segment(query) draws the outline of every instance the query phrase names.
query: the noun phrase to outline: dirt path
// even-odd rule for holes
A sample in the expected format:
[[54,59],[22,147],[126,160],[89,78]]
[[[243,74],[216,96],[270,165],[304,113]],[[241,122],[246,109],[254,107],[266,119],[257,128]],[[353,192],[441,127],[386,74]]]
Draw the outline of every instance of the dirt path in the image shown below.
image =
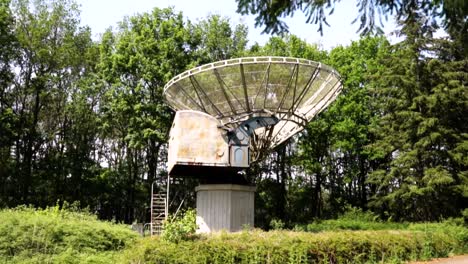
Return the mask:
[[430,261],[425,261],[411,262],[407,264],[468,264],[468,255],[462,255],[460,256],[456,256],[448,258],[442,258],[434,259]]

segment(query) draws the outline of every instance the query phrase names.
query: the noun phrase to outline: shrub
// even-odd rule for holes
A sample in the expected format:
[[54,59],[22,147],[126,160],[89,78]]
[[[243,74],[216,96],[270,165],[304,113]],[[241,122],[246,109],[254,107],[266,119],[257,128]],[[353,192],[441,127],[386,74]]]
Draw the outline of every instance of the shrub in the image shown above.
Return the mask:
[[134,241],[139,236],[126,226],[97,220],[95,215],[87,213],[55,206],[44,209],[35,209],[27,207],[19,207],[15,209],[8,209],[0,211],[0,263],[108,263],[114,259],[119,251]]
[[345,212],[337,218],[344,220],[350,220],[368,222],[375,222],[379,220],[379,216],[374,213],[370,211],[364,211],[360,208],[349,206],[347,206]]
[[465,226],[466,225],[468,225],[468,208],[467,208],[463,210],[462,213],[463,218]]
[[360,208],[348,207],[346,212],[340,215],[338,219],[324,220],[317,220],[307,225],[303,226],[296,226],[295,229],[302,229],[311,232],[331,231],[346,230],[406,230],[409,224],[407,223],[384,222],[380,220],[378,216],[373,213],[369,211],[363,211]]
[[193,209],[189,209],[184,213],[183,217],[179,218],[173,218],[169,220],[164,223],[164,230],[162,234],[161,239],[166,241],[176,243],[190,239],[194,236],[197,228],[196,221],[196,213]]
[[177,244],[168,242],[158,238],[146,238],[141,240],[133,247],[126,250],[122,263],[276,263],[398,263],[409,260],[424,259],[435,257],[445,257],[454,252],[460,252],[461,248],[456,238],[442,232],[400,231],[354,231],[324,232],[317,234],[313,234],[306,232],[278,231],[264,232],[256,230],[249,232],[245,231],[237,233],[219,233],[200,237],[200,239],[189,241],[181,241]]
[[270,228],[274,230],[280,230],[284,229],[285,225],[283,221],[279,219],[275,219],[275,218],[270,221]]
[[454,219],[450,219],[440,223],[413,223],[408,226],[408,230],[417,231],[421,231],[427,233],[444,233],[454,238],[458,241],[460,248],[461,248],[459,253],[468,251],[468,229],[462,224],[458,221]]

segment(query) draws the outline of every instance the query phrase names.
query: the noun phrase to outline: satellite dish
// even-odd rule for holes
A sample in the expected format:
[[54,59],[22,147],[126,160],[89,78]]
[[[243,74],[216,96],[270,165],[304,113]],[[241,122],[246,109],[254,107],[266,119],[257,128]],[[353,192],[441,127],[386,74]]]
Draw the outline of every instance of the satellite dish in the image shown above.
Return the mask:
[[337,96],[340,92],[342,87],[339,74],[332,68],[321,63],[303,59],[284,57],[245,57],[206,64],[184,72],[178,75],[168,82],[164,88],[164,95],[171,108],[176,111],[192,110],[205,113],[217,119],[220,128],[235,134],[241,142],[245,136],[249,138],[250,162],[254,162],[261,159],[268,151],[274,148],[305,128],[306,124],[315,116],[327,107]]
[[254,187],[239,175],[238,171],[249,167],[252,162],[258,161],[272,149],[303,129],[312,118],[324,109],[336,98],[342,87],[339,75],[331,68],[323,64],[303,59],[280,57],[247,57],[210,63],[187,71],[171,79],[164,88],[164,95],[168,103],[176,112],[169,136],[168,161],[168,175],[195,177],[199,178],[201,184],[196,188],[197,196],[197,224],[200,228],[199,232],[208,232],[219,230],[240,231],[243,225],[254,225]]

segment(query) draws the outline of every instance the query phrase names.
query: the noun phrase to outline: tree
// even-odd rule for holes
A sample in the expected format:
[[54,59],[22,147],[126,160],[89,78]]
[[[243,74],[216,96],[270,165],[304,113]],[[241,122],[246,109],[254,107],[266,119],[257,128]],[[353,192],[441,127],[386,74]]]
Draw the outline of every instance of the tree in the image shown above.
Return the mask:
[[[101,45],[101,61],[98,68],[104,86],[102,91],[104,95],[100,110],[101,118],[102,146],[106,154],[105,159],[108,166],[102,175],[117,183],[126,190],[124,196],[117,192],[112,192],[108,210],[115,207],[123,208],[124,212],[118,217],[128,222],[136,218],[143,220],[145,216],[145,207],[152,181],[162,182],[166,175],[164,164],[167,148],[167,140],[173,114],[163,99],[163,87],[171,78],[202,61],[207,61],[209,56],[221,54],[211,48],[219,48],[210,42],[231,40],[230,27],[225,28],[226,22],[213,17],[213,29],[204,21],[200,27],[184,21],[181,13],[177,13],[172,9],[155,9],[151,12],[126,18],[121,22],[117,32],[113,33],[109,31],[104,34]],[[221,56],[229,56],[233,43],[220,47],[219,52],[227,52]],[[224,25],[222,31],[216,31],[218,24]],[[217,38],[216,32],[228,36]]]
[[335,216],[338,212],[342,212],[347,205],[366,208],[368,199],[372,192],[371,187],[366,183],[368,174],[372,169],[372,165],[369,161],[367,146],[373,139],[369,129],[371,121],[376,115],[376,110],[370,107],[372,99],[369,92],[370,75],[378,69],[379,58],[387,56],[389,44],[384,38],[374,37],[367,37],[354,42],[350,46],[333,48],[325,62],[335,68],[341,75],[343,86],[342,93],[332,105],[324,112],[318,115],[313,121],[309,123],[301,137],[298,145],[299,151],[294,161],[304,172],[302,183],[303,188],[308,190],[309,195],[304,192],[299,200],[305,201],[308,214],[301,218],[306,219],[313,217]]
[[[411,0],[405,0],[401,1],[393,0],[378,0],[374,1],[360,0],[357,3],[359,10],[358,16],[355,20],[360,22],[359,31],[363,34],[381,31],[381,24],[376,24],[376,18],[381,19],[382,15],[386,20],[388,14],[395,15],[397,19],[401,19],[411,13],[416,5],[425,15],[429,15],[435,23],[438,19],[444,28],[452,37],[464,45],[462,54],[466,55],[468,51],[468,20],[466,19],[468,14],[468,2],[461,0],[425,0],[421,1]],[[297,11],[303,11],[307,17],[307,23],[319,24],[318,32],[323,33],[323,24],[328,25],[326,18],[333,13],[335,7],[341,0],[314,1],[298,0],[291,1],[287,0],[279,0],[275,1],[265,0],[237,0],[238,4],[237,12],[243,14],[252,14],[257,16],[255,20],[255,26],[265,26],[264,33],[283,33],[288,31],[288,27],[286,23],[279,18],[292,15]]]
[[11,3],[14,20],[12,33],[15,40],[17,56],[10,63],[15,69],[14,81],[10,86],[2,87],[2,98],[10,98],[6,110],[15,121],[13,142],[8,146],[11,164],[5,187],[8,191],[5,198],[11,207],[19,203],[32,203],[39,205],[54,203],[59,198],[64,198],[68,192],[70,169],[69,164],[79,161],[66,160],[68,148],[66,141],[70,126],[70,120],[65,109],[77,87],[77,80],[88,73],[86,55],[91,42],[89,28],[78,28],[79,14],[74,3],[67,1],[36,1],[16,0]]
[[248,30],[246,26],[242,24],[239,24],[232,28],[229,18],[224,18],[218,15],[212,15],[194,25],[189,24],[192,37],[191,41],[196,62],[198,65],[242,56],[246,48]]
[[14,143],[17,131],[16,128],[17,119],[11,108],[14,102],[10,92],[14,75],[11,65],[16,58],[17,45],[14,33],[14,20],[9,5],[9,1],[0,1],[0,132],[0,184],[2,187],[0,190],[0,207],[9,201],[6,198],[8,190],[8,178],[12,171],[14,164],[10,157],[11,148]]
[[445,217],[458,215],[466,203],[467,193],[467,162],[462,156],[466,156],[468,99],[466,93],[467,59],[460,60],[449,51],[460,47],[458,42],[431,38],[432,28],[423,12],[415,11],[404,18],[402,33],[406,36],[405,40],[393,47],[392,56],[382,60],[383,67],[379,71],[373,84],[380,116],[372,126],[372,131],[376,138],[369,146],[371,160],[381,163],[371,174],[368,181],[378,187],[370,205],[382,213],[387,213],[395,219],[422,220],[435,220]]

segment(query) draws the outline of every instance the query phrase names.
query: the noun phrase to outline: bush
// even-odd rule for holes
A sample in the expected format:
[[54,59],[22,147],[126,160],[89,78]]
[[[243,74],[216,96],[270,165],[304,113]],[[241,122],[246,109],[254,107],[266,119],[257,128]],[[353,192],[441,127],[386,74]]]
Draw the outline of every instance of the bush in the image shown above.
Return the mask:
[[406,230],[409,224],[405,223],[385,222],[368,222],[356,220],[344,219],[337,219],[335,220],[330,220],[316,221],[312,223],[307,225],[304,229],[310,232],[332,231],[345,230]]
[[462,220],[460,219],[450,219],[440,223],[413,223],[408,226],[407,230],[417,231],[421,231],[427,233],[433,233],[437,232],[440,233],[444,233],[458,240],[458,242],[461,249],[460,252],[468,252],[468,228],[461,224]]
[[[0,263],[186,263],[379,263],[399,263],[403,261],[439,257],[468,252],[468,231],[462,219],[449,219],[441,223],[402,224],[373,221],[359,221],[359,211],[339,219],[317,222],[306,227],[322,231],[327,229],[334,230],[351,227],[355,229],[389,228],[401,230],[361,231],[328,231],[315,234],[308,232],[296,232],[281,230],[266,232],[257,230],[240,232],[232,234],[224,232],[210,235],[195,236],[196,225],[194,210],[188,210],[182,218],[166,223],[166,232],[160,237],[140,238],[126,226],[97,220],[94,215],[74,209],[65,209],[57,206],[40,210],[24,207],[0,211]],[[276,222],[271,226],[282,227],[281,222]]]
[[98,221],[94,215],[84,212],[62,208],[56,206],[43,209],[35,209],[27,207],[22,207],[0,211],[0,263],[109,263],[116,257],[118,252],[133,242],[139,236],[126,226],[108,222]]
[[346,210],[343,214],[339,216],[339,219],[344,220],[349,220],[367,222],[375,222],[379,221],[379,216],[374,213],[370,211],[364,211],[360,208],[350,206],[346,206]]
[[293,228],[296,230],[302,230],[312,232],[332,231],[345,230],[406,230],[409,224],[407,223],[384,222],[380,220],[378,216],[373,213],[369,211],[363,211],[360,208],[348,207],[346,212],[340,215],[338,219],[324,220],[316,220],[310,224],[304,225],[297,225]]
[[219,233],[200,237],[200,239],[189,241],[180,241],[177,245],[157,238],[146,238],[141,240],[133,247],[125,251],[123,263],[398,263],[409,260],[424,259],[435,257],[445,257],[452,253],[460,252],[461,247],[456,238],[442,232],[400,231],[353,231],[325,232],[317,234],[313,234],[306,232],[278,231],[264,232],[256,230],[236,233]]
[[196,221],[196,212],[192,209],[188,209],[185,213],[182,218],[173,218],[165,222],[163,232],[161,238],[166,241],[176,243],[187,240],[191,239],[195,234],[197,228]]
[[284,229],[285,225],[284,222],[279,219],[272,219],[270,222],[270,228],[274,230],[280,230]]
[[462,211],[462,215],[464,222],[465,225],[468,225],[468,208],[467,208]]

